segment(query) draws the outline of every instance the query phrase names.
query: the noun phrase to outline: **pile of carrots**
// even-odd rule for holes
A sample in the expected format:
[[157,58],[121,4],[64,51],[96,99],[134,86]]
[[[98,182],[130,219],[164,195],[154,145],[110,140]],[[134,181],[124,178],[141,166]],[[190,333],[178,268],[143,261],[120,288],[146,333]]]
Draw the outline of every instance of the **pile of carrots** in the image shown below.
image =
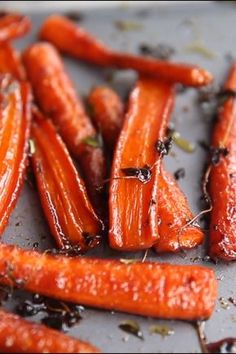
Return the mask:
[[[77,256],[99,245],[107,230],[110,247],[123,251],[136,251],[153,247],[157,253],[174,252],[195,247],[203,243],[204,235],[190,209],[186,198],[171,174],[165,170],[163,159],[170,149],[171,139],[166,135],[174,104],[176,83],[197,88],[211,83],[213,77],[202,68],[127,54],[114,52],[63,16],[53,15],[46,19],[40,30],[39,37],[41,41],[32,45],[19,55],[11,45],[11,41],[27,33],[31,26],[29,18],[16,14],[5,14],[0,17],[0,230],[2,234],[18,198],[24,179],[27,166],[31,164],[36,180],[39,195],[45,216],[58,248],[58,255],[41,254],[32,250],[23,250],[18,247],[0,244],[0,284],[14,286],[54,298],[94,307],[168,319],[197,320],[209,318],[213,312],[217,293],[217,283],[213,270],[204,267],[162,264],[146,262],[126,263],[119,261],[90,258]],[[212,147],[219,158],[210,164],[207,171],[209,209],[211,213],[209,256],[227,261],[236,259],[236,100],[236,63],[232,68],[224,88],[230,94],[221,109],[213,132]],[[41,325],[30,323],[0,308],[0,351],[11,352],[100,352],[90,344],[73,339]],[[89,93],[88,101],[93,110],[90,118],[65,69],[59,51],[98,66],[136,70],[139,77],[130,95],[127,107],[113,90],[107,87],[96,87]],[[109,185],[109,213],[107,218],[106,193]],[[77,160],[80,168],[78,173],[72,158]],[[112,158],[111,171],[107,161]],[[98,133],[102,133],[103,145]]]

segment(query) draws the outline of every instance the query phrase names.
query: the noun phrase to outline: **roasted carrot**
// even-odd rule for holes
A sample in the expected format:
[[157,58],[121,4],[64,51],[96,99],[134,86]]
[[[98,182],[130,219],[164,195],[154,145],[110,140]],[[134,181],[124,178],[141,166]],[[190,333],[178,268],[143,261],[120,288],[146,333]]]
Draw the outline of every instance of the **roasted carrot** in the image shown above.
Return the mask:
[[187,249],[195,247],[203,242],[203,233],[200,228],[193,224],[188,224],[188,222],[194,218],[191,212],[186,198],[171,174],[165,171],[165,170],[162,166],[158,182],[159,191],[158,196],[158,208],[159,224],[158,229],[160,237],[154,247],[157,252],[176,252],[182,249]]
[[101,133],[108,147],[112,150],[114,149],[116,143],[122,126],[123,120],[124,109],[123,104],[119,96],[111,89],[109,87],[101,86],[93,89],[90,93],[88,98],[88,102],[91,108],[91,115],[93,119],[95,124]]
[[[124,250],[135,250],[152,247],[159,237],[158,228],[157,180],[158,169],[160,166],[160,156],[156,149],[156,144],[160,135],[162,136],[171,112],[173,105],[174,95],[172,85],[147,78],[143,78],[138,81],[130,96],[128,109],[123,126],[116,148],[113,163],[111,178],[109,206],[110,212],[110,222],[109,241],[112,248]],[[154,163],[156,166],[155,170],[155,175],[152,174]]]
[[63,142],[53,126],[51,121],[42,116],[37,110],[34,110],[34,121],[32,125],[32,136],[35,146],[35,151],[32,156],[33,168],[36,179],[40,197],[44,212],[52,233],[57,243],[58,247],[66,249],[76,246],[76,249],[83,252],[95,246],[99,243],[99,234],[101,231],[101,225],[89,201],[84,184],[75,167]]
[[69,301],[89,306],[111,310],[116,310],[141,315],[165,318],[172,318],[186,320],[206,319],[212,314],[217,294],[217,282],[213,270],[199,266],[194,266],[162,264],[147,262],[140,262],[129,264],[125,264],[120,261],[79,257],[75,258],[43,254],[30,250],[24,250],[14,246],[0,244],[0,283],[13,285],[12,280],[16,284],[20,284],[23,289],[65,301]]
[[93,37],[84,30],[65,17],[57,15],[52,15],[44,22],[39,35],[41,39],[46,40],[52,43],[61,51],[65,53],[97,65],[108,67],[113,67],[123,69],[133,69],[142,74],[154,75],[160,78],[164,78],[173,82],[179,82],[188,86],[200,86],[208,84],[212,81],[212,74],[197,66],[184,64],[178,64],[160,60],[142,57],[124,53],[120,53],[113,51],[102,43]]
[[0,48],[0,72],[1,74],[10,73],[15,79],[19,80],[23,80],[25,77],[24,69],[20,60],[20,58],[18,52],[7,42],[3,43],[1,43]]
[[22,36],[26,34],[31,28],[31,23],[30,19],[26,16],[20,15],[21,14],[7,13],[2,13],[0,17],[0,42],[3,42],[13,40]]
[[0,160],[0,233],[1,235],[7,224],[10,215],[15,205],[21,189],[24,179],[27,162],[28,144],[30,120],[31,120],[31,96],[28,84],[24,83],[20,83],[16,80],[12,79],[10,75],[2,75],[0,78]]
[[230,71],[229,76],[225,84],[224,89],[232,93],[221,108],[219,114],[214,130],[212,140],[212,146],[215,152],[216,158],[212,167],[211,165],[209,190],[212,204],[211,220],[210,227],[210,255],[214,258],[218,258],[227,261],[236,260],[236,211],[235,207],[236,199],[236,143],[236,101],[235,97],[236,85],[236,62]]
[[96,206],[101,208],[101,203],[97,189],[103,185],[106,171],[105,161],[102,148],[98,144],[96,138],[96,132],[85,111],[82,103],[77,95],[72,83],[64,69],[63,64],[56,50],[52,45],[45,43],[37,43],[33,45],[24,53],[23,58],[28,76],[32,85],[37,102],[44,113],[51,118],[58,129],[69,149],[78,160],[87,183],[86,186],[91,197],[97,201]]
[[45,326],[27,321],[14,314],[12,314],[0,309],[0,352],[11,353],[99,353],[100,351],[93,346],[87,343],[71,337],[57,331],[50,329]]

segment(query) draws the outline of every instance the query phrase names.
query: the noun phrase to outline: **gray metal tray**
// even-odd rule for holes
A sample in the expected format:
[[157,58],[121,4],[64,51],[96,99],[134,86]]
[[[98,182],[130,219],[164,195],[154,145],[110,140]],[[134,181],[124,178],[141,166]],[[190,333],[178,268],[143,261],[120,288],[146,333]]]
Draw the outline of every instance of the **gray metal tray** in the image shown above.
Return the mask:
[[[175,4],[173,1],[171,6],[153,6],[149,4],[146,8],[119,6],[115,8],[110,8],[82,10],[84,18],[80,24],[115,49],[137,52],[139,44],[144,42],[151,43],[167,43],[177,48],[173,60],[197,63],[214,73],[217,83],[222,83],[229,66],[227,55],[230,51],[236,58],[235,33],[236,6],[232,3],[202,2],[197,3]],[[171,352],[175,353],[200,352],[200,348],[195,330],[191,324],[177,321],[166,321],[90,309],[86,309],[79,325],[70,330],[69,334],[91,342],[101,348],[105,352]],[[3,242],[17,244],[26,248],[31,248],[35,242],[39,242],[39,249],[45,249],[52,245],[51,237],[43,216],[37,192],[25,184],[19,201],[10,221],[3,238]],[[209,141],[210,123],[196,104],[196,90],[190,89],[186,93],[178,95],[173,120],[177,129],[185,137],[194,142],[200,139]],[[186,170],[186,177],[179,182],[187,196],[194,212],[199,211],[200,185],[200,180],[204,164],[206,160],[206,153],[198,146],[193,154],[186,153],[175,147],[176,157],[171,156],[166,159],[166,164],[169,171],[173,171],[183,166]],[[231,303],[228,309],[223,309],[218,300],[214,315],[206,324],[206,333],[209,341],[215,341],[224,337],[235,336],[236,332],[236,308]],[[93,85],[106,83],[104,79],[107,74],[107,70],[98,69],[77,61],[65,59],[66,66],[80,94],[85,95]],[[235,273],[236,269],[236,264],[219,264],[205,263],[205,265],[214,268],[219,278],[219,297],[227,299],[232,296],[236,297]],[[183,264],[191,264],[194,257],[206,254],[206,248],[202,247],[187,253],[185,258],[181,255],[172,255],[158,256],[150,251],[148,258],[157,261]],[[15,44],[21,50],[34,41],[39,27],[45,17],[49,13],[40,13],[38,6],[31,14],[33,22],[33,30],[30,35]],[[111,85],[124,96],[132,86],[135,76],[128,72],[119,72],[115,76]],[[117,327],[121,321],[127,319],[136,319],[140,325],[144,335],[144,341],[126,334]],[[186,51],[186,47],[196,40],[201,40],[204,44],[215,56],[211,59],[199,53]],[[157,334],[152,336],[149,332],[149,327],[154,324],[166,324],[176,332],[171,336],[164,338]],[[141,23],[142,28],[130,31],[122,31],[116,28],[115,23],[121,20]],[[120,254],[103,246],[92,253],[101,257],[131,257],[127,254]],[[130,256],[142,259],[143,253],[136,253]],[[14,308],[15,299],[7,307]],[[194,261],[200,265],[202,261]],[[15,10],[17,5],[15,1]]]

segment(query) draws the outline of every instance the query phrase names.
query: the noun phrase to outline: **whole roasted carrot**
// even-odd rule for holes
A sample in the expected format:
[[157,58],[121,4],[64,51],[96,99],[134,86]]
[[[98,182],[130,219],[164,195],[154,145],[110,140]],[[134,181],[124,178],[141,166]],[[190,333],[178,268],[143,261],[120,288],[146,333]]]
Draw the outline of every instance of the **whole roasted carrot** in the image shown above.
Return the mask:
[[0,308],[0,352],[11,353],[99,353],[100,351],[92,345],[70,337],[64,334],[41,325],[26,321],[18,316],[7,312]]
[[157,175],[160,164],[160,156],[156,149],[156,144],[159,136],[166,127],[166,122],[169,118],[172,109],[174,97],[173,86],[165,82],[144,78],[137,82],[129,100],[129,104],[124,123],[116,148],[113,163],[111,178],[109,206],[110,212],[110,219],[109,242],[111,247],[122,250],[135,250],[152,247],[159,237],[158,230],[158,215],[157,194],[158,187],[156,184],[157,178],[152,174],[154,163],[157,167],[155,169]]
[[116,143],[122,126],[123,120],[124,109],[123,104],[120,98],[116,93],[116,92],[108,87],[102,86],[101,87],[97,87],[92,90],[89,95],[88,100],[92,112],[91,115],[97,128],[100,130],[107,145],[112,151],[114,148]]
[[56,50],[52,45],[45,43],[37,43],[33,45],[24,53],[23,58],[27,73],[32,86],[37,101],[40,107],[45,114],[52,119],[62,137],[69,149],[78,160],[87,183],[86,186],[91,197],[97,201],[96,206],[101,208],[101,203],[97,189],[103,185],[106,171],[105,161],[102,148],[100,147],[96,138],[96,132],[89,118],[86,114],[83,106],[67,74],[64,69],[63,64]]
[[26,34],[31,28],[31,23],[30,19],[26,16],[20,15],[21,14],[7,13],[2,13],[0,17],[0,42],[3,42],[13,40],[22,36]]
[[2,75],[0,78],[0,160],[0,233],[1,235],[7,224],[10,215],[15,205],[24,180],[26,166],[27,164],[28,143],[31,114],[31,96],[28,84],[24,83],[20,83],[16,80],[12,79],[10,75]]
[[108,66],[123,69],[133,69],[142,74],[154,75],[174,82],[179,82],[188,86],[200,86],[208,84],[212,81],[212,75],[203,69],[193,65],[179,64],[153,59],[146,58],[129,54],[116,52],[107,47],[73,23],[73,22],[62,16],[54,15],[46,19],[40,31],[40,38],[48,41],[52,43],[61,51],[65,53],[97,65],[108,67]]
[[212,204],[211,220],[210,227],[210,255],[214,258],[218,258],[227,261],[236,260],[236,211],[235,207],[236,203],[236,119],[236,101],[235,97],[236,85],[236,64],[234,64],[230,72],[224,87],[226,93],[229,92],[229,97],[221,108],[219,114],[213,133],[212,142],[212,146],[214,150],[214,159],[212,159],[213,165],[211,166],[209,190]]
[[15,79],[19,80],[23,80],[25,77],[24,69],[20,60],[20,58],[18,52],[7,42],[3,43],[1,43],[0,48],[0,72],[1,74],[10,73]]
[[203,233],[200,228],[188,222],[194,218],[191,212],[186,198],[171,174],[165,171],[165,170],[162,166],[158,181],[159,192],[158,195],[158,210],[159,224],[158,229],[160,237],[154,247],[157,252],[176,252],[182,249],[189,249],[195,247],[203,242]]
[[101,230],[101,225],[89,201],[84,184],[77,171],[62,140],[55,130],[51,121],[40,115],[38,111],[34,110],[34,121],[32,125],[32,136],[35,146],[35,151],[32,156],[33,168],[36,179],[40,197],[44,212],[50,227],[52,233],[59,247],[70,250],[70,248],[76,246],[76,249],[84,251],[95,246],[99,243],[99,234]]
[[141,315],[156,317],[189,320],[205,319],[211,315],[213,311],[217,293],[217,283],[214,273],[211,269],[199,266],[192,266],[176,265],[141,262],[126,264],[119,261],[79,257],[75,258],[43,254],[30,250],[24,250],[14,246],[0,244],[0,283],[13,284],[13,280],[24,289],[58,299],[104,309],[121,311]]

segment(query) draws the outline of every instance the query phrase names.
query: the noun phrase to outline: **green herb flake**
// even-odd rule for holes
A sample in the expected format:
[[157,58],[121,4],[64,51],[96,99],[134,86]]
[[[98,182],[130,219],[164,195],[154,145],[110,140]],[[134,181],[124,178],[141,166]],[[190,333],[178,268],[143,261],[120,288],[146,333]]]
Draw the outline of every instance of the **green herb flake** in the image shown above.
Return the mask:
[[186,47],[185,50],[186,52],[195,53],[200,55],[208,59],[214,59],[216,56],[216,54],[212,51],[207,48],[201,41],[195,41]]
[[125,21],[119,20],[121,21],[116,21],[115,24],[116,28],[122,31],[126,31],[139,30],[143,29],[143,24],[139,23],[140,22],[129,21]]
[[103,146],[103,142],[101,134],[99,134],[97,135],[92,137],[88,137],[84,139],[84,143],[85,143],[90,146],[96,148],[102,148]]
[[149,332],[152,334],[158,334],[162,336],[163,337],[169,336],[174,334],[174,330],[168,327],[169,326],[159,325],[152,325],[151,327],[150,325]]
[[194,143],[192,143],[185,139],[181,137],[180,133],[179,133],[175,131],[171,134],[171,136],[175,144],[184,151],[188,153],[193,153],[195,151],[196,147]]
[[136,321],[132,320],[127,320],[122,322],[121,322],[119,326],[120,329],[129,334],[131,334],[137,337],[142,340],[144,340],[143,334],[138,323]]
[[35,143],[33,139],[30,139],[29,142],[29,152],[31,156],[36,152],[36,148]]
[[137,263],[137,259],[120,259],[120,262],[124,264],[128,265],[132,264]]

